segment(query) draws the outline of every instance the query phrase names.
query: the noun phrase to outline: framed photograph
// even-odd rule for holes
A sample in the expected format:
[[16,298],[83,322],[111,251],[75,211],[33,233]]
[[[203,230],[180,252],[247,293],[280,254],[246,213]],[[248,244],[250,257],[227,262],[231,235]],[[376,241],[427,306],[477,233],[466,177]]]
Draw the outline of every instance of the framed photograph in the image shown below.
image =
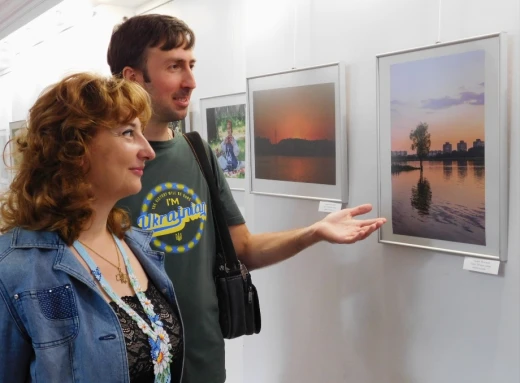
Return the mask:
[[245,93],[233,94],[208,98],[204,98],[200,100],[200,107],[202,119],[202,126],[203,134],[217,158],[218,163],[224,174],[231,189],[245,191],[246,173],[246,146],[246,100]]
[[347,203],[348,197],[346,110],[346,94],[344,66],[339,63],[307,68],[247,78],[248,114],[248,121],[251,157],[250,166],[251,193]]
[[171,122],[169,124],[170,129],[171,129],[177,134],[184,134],[191,131],[190,128],[189,114],[188,114],[185,119]]
[[[10,143],[9,158],[11,166],[15,167],[19,164],[18,156],[20,155],[16,150],[15,141],[27,128],[27,122],[24,120],[18,120],[20,121],[9,122],[9,139]],[[13,173],[11,176],[15,175],[14,174],[13,170],[8,173]],[[7,152],[5,156],[7,157]]]
[[0,189],[5,189],[9,185],[11,180],[9,175],[10,175],[9,169],[10,165],[10,151],[7,145],[9,141],[9,131],[6,129],[2,129],[0,132],[0,151],[2,154],[0,158]]
[[378,104],[379,215],[389,220],[379,231],[379,242],[409,246],[462,255],[500,260],[507,260],[507,195],[508,185],[507,78],[505,36],[499,33],[377,56]]

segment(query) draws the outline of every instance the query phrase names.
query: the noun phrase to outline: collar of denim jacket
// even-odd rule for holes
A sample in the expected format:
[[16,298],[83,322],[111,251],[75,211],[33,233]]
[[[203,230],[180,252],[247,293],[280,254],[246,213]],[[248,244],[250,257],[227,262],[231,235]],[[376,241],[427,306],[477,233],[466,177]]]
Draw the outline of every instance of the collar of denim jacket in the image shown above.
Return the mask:
[[[18,227],[13,230],[10,247],[15,248],[31,248],[56,249],[67,245],[65,243],[56,232],[48,231],[40,231],[28,230]],[[154,232],[131,227],[125,234],[125,238],[130,240],[141,248],[145,252],[156,251],[151,250],[150,243]]]
[[44,231],[38,231],[28,230],[18,227],[13,229],[10,248],[32,248],[53,249],[57,249],[65,244],[56,232]]
[[135,250],[133,246],[139,247],[141,251],[153,257],[157,258],[158,261],[163,261],[164,257],[164,253],[160,251],[153,250],[150,245],[150,244],[153,239],[153,231],[149,230],[145,230],[135,227],[131,227],[125,234],[125,240],[129,247]]

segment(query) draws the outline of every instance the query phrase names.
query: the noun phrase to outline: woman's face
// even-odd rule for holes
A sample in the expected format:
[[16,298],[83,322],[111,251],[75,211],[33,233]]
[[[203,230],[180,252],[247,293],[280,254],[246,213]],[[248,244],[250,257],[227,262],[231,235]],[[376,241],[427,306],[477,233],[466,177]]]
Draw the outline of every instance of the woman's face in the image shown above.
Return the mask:
[[114,203],[127,196],[138,193],[141,189],[141,179],[146,161],[155,158],[155,153],[143,135],[139,119],[135,118],[132,122],[126,125],[116,127],[112,129],[101,128],[93,138],[90,149],[90,168],[87,174],[87,180],[91,183],[96,200],[106,200]]

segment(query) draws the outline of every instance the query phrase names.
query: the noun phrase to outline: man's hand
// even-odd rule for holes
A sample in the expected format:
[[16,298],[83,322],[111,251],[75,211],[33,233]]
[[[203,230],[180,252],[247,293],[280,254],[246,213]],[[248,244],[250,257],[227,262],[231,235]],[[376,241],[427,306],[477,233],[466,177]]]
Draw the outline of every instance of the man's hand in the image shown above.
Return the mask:
[[355,217],[369,212],[373,209],[369,203],[352,208],[344,209],[330,214],[320,221],[312,225],[315,232],[315,238],[319,240],[324,240],[331,243],[342,244],[351,244],[364,239],[380,227],[386,222],[386,218],[378,218],[362,220],[353,219]]

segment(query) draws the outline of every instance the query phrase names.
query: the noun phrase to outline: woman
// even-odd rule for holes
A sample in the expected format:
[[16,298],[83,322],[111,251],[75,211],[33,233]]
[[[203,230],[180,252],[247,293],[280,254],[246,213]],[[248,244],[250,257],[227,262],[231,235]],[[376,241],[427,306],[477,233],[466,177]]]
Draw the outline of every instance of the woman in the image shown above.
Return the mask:
[[140,190],[145,161],[153,159],[155,155],[142,132],[151,115],[148,95],[139,85],[126,81],[81,73],[69,76],[43,93],[30,111],[27,134],[16,142],[21,157],[16,176],[0,205],[2,235],[0,239],[0,382],[130,382],[180,382],[183,364],[183,329],[172,285],[163,268],[163,254],[149,248],[152,233],[130,227],[127,213],[113,207],[117,201]]

